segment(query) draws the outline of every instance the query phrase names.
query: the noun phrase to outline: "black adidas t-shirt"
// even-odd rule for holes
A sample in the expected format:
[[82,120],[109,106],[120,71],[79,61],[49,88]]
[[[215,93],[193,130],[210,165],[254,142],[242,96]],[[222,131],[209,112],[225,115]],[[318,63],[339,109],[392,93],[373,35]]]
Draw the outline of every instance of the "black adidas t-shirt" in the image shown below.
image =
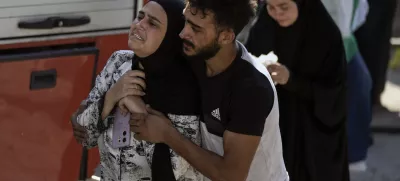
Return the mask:
[[266,119],[270,113],[274,103],[274,92],[271,84],[265,75],[260,72],[249,62],[242,58],[242,46],[238,51],[236,58],[228,68],[224,72],[212,77],[207,77],[205,66],[203,64],[200,72],[197,66],[197,75],[199,79],[201,89],[203,117],[202,122],[202,126],[206,126],[208,133],[221,137],[226,130],[237,133],[249,135],[261,136],[263,132],[264,126]]

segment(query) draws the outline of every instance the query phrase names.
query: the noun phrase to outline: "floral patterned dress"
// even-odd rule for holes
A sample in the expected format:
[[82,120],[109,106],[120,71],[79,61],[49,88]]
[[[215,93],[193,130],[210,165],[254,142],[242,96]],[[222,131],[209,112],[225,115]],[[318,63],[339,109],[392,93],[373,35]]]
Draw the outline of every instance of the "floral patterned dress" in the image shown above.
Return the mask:
[[[99,75],[96,77],[95,86],[90,92],[88,97],[81,104],[80,112],[77,117],[77,122],[87,130],[88,137],[83,144],[89,148],[98,146],[100,152],[101,170],[101,179],[105,181],[151,181],[151,162],[154,149],[154,144],[148,142],[136,140],[131,133],[131,141],[130,146],[116,149],[111,146],[113,124],[112,126],[113,117],[109,116],[106,120],[101,120],[101,113],[103,105],[105,93],[111,88],[124,73],[131,69],[133,52],[121,50],[114,53],[109,59],[106,65]],[[199,115],[181,115],[167,114],[167,115],[177,130],[186,137],[190,139],[199,146],[201,141],[199,125]],[[198,181],[203,180],[203,176],[188,163],[188,162],[171,150],[171,160],[175,178],[179,181]]]

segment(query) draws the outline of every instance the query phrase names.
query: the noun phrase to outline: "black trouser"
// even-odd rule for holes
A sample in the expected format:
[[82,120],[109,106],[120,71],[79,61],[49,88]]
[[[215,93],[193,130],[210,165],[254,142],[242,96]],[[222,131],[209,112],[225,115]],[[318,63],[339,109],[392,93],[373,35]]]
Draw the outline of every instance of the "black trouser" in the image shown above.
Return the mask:
[[386,80],[386,75],[389,61],[390,57],[390,47],[391,49],[390,39],[392,34],[393,20],[396,8],[396,0],[368,0],[370,6],[368,15],[366,23],[355,33],[359,46],[360,52],[364,59],[372,78],[373,83],[373,87],[371,93],[371,100],[373,105],[380,104],[380,96],[384,89],[385,84]]

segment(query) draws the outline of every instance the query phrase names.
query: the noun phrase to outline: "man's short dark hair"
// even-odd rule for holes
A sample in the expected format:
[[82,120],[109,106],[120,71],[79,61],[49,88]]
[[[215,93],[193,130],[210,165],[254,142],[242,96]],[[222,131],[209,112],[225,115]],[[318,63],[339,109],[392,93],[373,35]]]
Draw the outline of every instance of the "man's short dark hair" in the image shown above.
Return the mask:
[[[214,19],[216,23],[217,29],[226,28],[232,28],[235,34],[235,35],[239,34],[242,30],[248,23],[255,13],[251,5],[250,0],[186,0],[186,3],[189,3],[189,8],[196,8],[196,11],[201,11],[205,15],[207,15],[207,11],[211,11],[214,15]],[[192,10],[191,11],[192,14],[196,14],[198,13]]]

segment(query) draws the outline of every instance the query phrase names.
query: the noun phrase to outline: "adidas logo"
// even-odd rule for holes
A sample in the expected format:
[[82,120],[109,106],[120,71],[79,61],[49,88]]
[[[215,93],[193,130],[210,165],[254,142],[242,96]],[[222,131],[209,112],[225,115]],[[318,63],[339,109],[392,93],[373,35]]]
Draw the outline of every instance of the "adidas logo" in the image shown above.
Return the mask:
[[211,112],[211,115],[215,117],[216,118],[221,121],[219,108],[216,109]]

